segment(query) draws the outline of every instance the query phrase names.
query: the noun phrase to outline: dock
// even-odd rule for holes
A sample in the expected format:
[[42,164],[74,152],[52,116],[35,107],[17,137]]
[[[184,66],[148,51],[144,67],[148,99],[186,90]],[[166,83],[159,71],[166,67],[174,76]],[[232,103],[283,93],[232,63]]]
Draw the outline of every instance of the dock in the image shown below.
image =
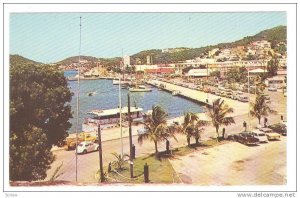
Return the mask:
[[234,112],[232,116],[234,116],[248,114],[249,108],[249,103],[246,103],[231,99],[219,96],[209,93],[207,93],[193,89],[176,85],[166,82],[155,80],[151,80],[147,82],[149,85],[157,87],[163,90],[164,91],[172,93],[172,92],[176,90],[179,91],[178,96],[181,97],[185,98],[194,102],[201,104],[201,105],[212,106],[213,101],[219,98],[222,98],[225,102],[227,104],[234,109]]

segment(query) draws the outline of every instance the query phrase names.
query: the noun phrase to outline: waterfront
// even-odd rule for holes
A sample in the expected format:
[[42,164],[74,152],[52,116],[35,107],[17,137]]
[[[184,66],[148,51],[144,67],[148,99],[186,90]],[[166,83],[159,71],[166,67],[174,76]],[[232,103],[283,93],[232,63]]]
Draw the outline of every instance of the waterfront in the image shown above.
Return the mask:
[[[119,90],[117,85],[113,85],[112,80],[101,79],[97,80],[90,80],[80,81],[79,100],[79,130],[81,130],[81,126],[84,118],[87,116],[87,112],[94,109],[106,109],[115,108],[119,106]],[[174,118],[180,116],[182,116],[184,112],[191,111],[197,113],[201,113],[205,109],[198,104],[183,98],[176,96],[172,96],[172,94],[167,92],[158,90],[158,89],[151,86],[152,92],[131,93],[131,104],[132,106],[136,105],[144,109],[144,112],[151,110],[152,106],[158,104],[162,106],[169,114],[169,118]],[[71,90],[74,94],[72,98],[71,104],[73,113],[73,118],[69,120],[72,124],[72,126],[69,130],[69,133],[74,133],[76,130],[76,111],[77,89],[77,81],[69,81],[69,86]],[[122,106],[127,106],[127,97],[128,89],[121,89],[122,102]],[[72,76],[76,75],[76,71],[66,71],[64,76]],[[96,93],[92,96],[87,95],[91,92],[95,92]]]

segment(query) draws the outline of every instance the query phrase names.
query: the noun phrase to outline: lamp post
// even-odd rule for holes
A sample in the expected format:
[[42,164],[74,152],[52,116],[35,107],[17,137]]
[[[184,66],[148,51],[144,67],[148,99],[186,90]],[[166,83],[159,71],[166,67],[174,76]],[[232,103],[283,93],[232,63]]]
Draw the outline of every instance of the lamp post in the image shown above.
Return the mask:
[[103,166],[102,151],[102,145],[101,134],[100,119],[98,122],[98,138],[99,150],[98,148],[99,152],[99,157],[100,173],[100,182],[104,182],[105,178],[104,177]]
[[130,154],[130,177],[133,178],[133,155],[132,148],[133,150],[132,145],[133,147],[132,142],[132,134],[131,119],[130,104],[130,95],[128,92],[128,114],[129,130],[129,138]]

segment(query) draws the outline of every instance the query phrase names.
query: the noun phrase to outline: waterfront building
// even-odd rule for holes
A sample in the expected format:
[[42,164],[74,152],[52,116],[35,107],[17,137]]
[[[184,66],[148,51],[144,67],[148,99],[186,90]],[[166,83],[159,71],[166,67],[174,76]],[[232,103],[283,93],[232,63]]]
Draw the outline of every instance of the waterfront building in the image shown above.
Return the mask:
[[211,70],[212,69],[190,69],[185,75],[185,76],[190,77],[198,78],[199,77],[206,77],[210,76]]

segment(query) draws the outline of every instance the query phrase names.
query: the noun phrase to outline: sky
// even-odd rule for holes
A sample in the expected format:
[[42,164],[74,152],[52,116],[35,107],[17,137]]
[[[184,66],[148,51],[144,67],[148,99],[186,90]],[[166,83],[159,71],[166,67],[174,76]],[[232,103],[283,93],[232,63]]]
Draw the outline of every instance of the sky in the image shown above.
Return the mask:
[[286,12],[250,12],[248,13],[12,13],[10,16],[10,54],[17,54],[36,61],[46,63],[53,63],[64,59],[71,56],[77,56],[79,53],[80,36],[79,31],[79,17],[82,16],[81,43],[81,55],[108,58],[113,57],[122,56],[122,50],[124,55],[132,55],[140,51],[150,49],[158,49],[178,47],[188,47],[193,48],[216,44],[224,42],[230,42],[241,39],[246,36],[254,35],[263,30],[282,25],[286,25]]

